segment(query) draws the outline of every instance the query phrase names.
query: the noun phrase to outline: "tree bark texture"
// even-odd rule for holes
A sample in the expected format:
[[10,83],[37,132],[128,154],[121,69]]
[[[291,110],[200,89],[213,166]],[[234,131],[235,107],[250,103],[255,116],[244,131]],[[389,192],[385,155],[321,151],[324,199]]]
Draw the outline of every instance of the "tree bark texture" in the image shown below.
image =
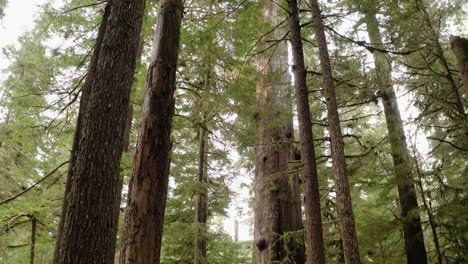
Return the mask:
[[[73,142],[67,177],[62,209],[58,230],[62,230],[65,218],[65,215],[68,204],[68,195],[70,192],[73,180],[72,179],[76,162],[76,153],[80,138],[81,138],[83,124],[86,114],[90,94],[95,77],[96,67],[100,52],[103,39],[106,31],[111,5],[109,1],[106,5],[101,21],[94,47],[91,59],[89,65],[84,84],[82,88],[77,120],[77,124],[75,129]],[[62,232],[58,232],[56,241],[61,241],[63,233]],[[58,257],[57,253],[59,252],[56,247],[55,251],[54,254],[54,263],[56,262]],[[57,248],[59,243],[55,244]]]
[[160,253],[170,164],[171,141],[170,137],[174,107],[175,80],[183,5],[181,0],[161,0],[158,20],[154,35],[150,66],[149,66],[142,112],[142,120],[133,167],[133,173],[130,185],[120,263],[160,263]]
[[[305,250],[304,245],[293,238],[288,240],[288,232],[297,231],[303,229],[298,175],[289,168],[289,161],[293,160],[294,155],[291,97],[291,87],[288,69],[288,55],[286,41],[281,39],[286,32],[284,28],[279,27],[271,34],[263,35],[260,44],[260,50],[264,51],[257,56],[257,69],[260,75],[260,79],[257,85],[256,98],[259,111],[257,118],[255,193],[254,210],[255,214],[254,227],[254,239],[255,243],[253,257],[256,264],[268,264],[277,261],[289,261],[289,263],[305,263]],[[283,17],[279,15],[280,6],[271,1],[262,1],[260,20],[262,25],[275,26],[281,23]],[[268,48],[273,43],[274,47]]]
[[62,223],[60,227],[54,260],[54,263],[114,263],[117,218],[115,212],[116,199],[119,186],[120,161],[130,95],[130,89],[132,84],[145,4],[144,0],[129,1],[119,0],[113,0],[111,4],[109,16],[100,48],[95,68],[92,80],[88,102],[84,101],[86,110],[79,127],[76,150],[72,156],[75,164],[71,169],[71,175],[67,179],[71,181],[67,191]]
[[298,5],[297,0],[288,0],[289,14],[290,38],[292,49],[294,80],[299,127],[302,173],[304,181],[304,198],[306,222],[305,224],[306,230],[306,239],[308,247],[308,263],[321,264],[325,264],[325,259],[323,239],[319,185],[313,138],[311,117],[310,113],[306,74],[301,34]]
[[[391,72],[392,71],[390,58],[387,58],[384,53],[375,50],[373,54],[375,63],[378,82],[378,89],[380,90],[387,127],[388,135],[391,147],[391,153],[394,165],[395,181],[398,190],[400,207],[404,234],[405,250],[408,264],[423,264],[427,263],[427,256],[425,248],[420,216],[419,215],[416,189],[415,188],[409,152],[407,146],[406,139],[396,96],[392,85]],[[373,45],[382,50],[385,49],[379,27],[379,23],[376,17],[376,10],[369,9],[364,12],[366,24],[370,41]]]
[[463,38],[458,36],[451,36],[450,38],[450,42],[452,49],[453,53],[455,54],[460,72],[461,77],[463,84],[465,97],[468,98],[468,39]]
[[332,70],[320,8],[317,0],[309,0],[314,22],[315,34],[317,39],[321,66],[324,83],[325,96],[327,107],[328,125],[331,141],[331,145],[332,163],[335,176],[338,211],[341,225],[341,233],[343,241],[343,249],[346,264],[355,264],[360,263],[358,244],[356,232],[348,179],[347,175],[343,141],[335,91],[335,87],[333,81]]

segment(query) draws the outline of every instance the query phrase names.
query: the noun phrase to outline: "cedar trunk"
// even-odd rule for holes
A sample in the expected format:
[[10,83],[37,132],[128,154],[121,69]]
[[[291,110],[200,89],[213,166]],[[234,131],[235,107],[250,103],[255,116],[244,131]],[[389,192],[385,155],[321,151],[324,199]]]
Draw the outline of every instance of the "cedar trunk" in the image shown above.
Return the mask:
[[[291,98],[291,88],[288,70],[288,57],[286,41],[281,39],[286,31],[282,28],[277,28],[272,35],[263,35],[260,44],[260,49],[265,51],[257,56],[257,66],[260,76],[256,93],[259,112],[257,119],[256,156],[255,191],[254,210],[255,214],[254,231],[254,239],[255,243],[253,255],[255,264],[267,264],[283,260],[292,263],[305,263],[304,245],[296,238],[284,239],[283,235],[289,232],[297,231],[302,229],[302,218],[298,175],[289,168],[289,161],[293,160],[294,149]],[[282,18],[279,14],[280,7],[272,1],[263,1],[261,11],[261,25],[274,26],[282,22]],[[274,48],[267,49],[272,39],[277,42]]]
[[327,111],[329,127],[329,131],[331,140],[331,149],[332,161],[335,177],[338,211],[341,225],[341,232],[343,243],[343,249],[346,264],[356,264],[360,263],[358,244],[356,232],[348,179],[347,175],[344,148],[338,111],[335,91],[335,87],[333,81],[332,71],[320,8],[317,0],[310,0],[310,4],[314,22],[315,33],[317,38],[322,72],[324,83],[325,97],[327,104]]
[[313,140],[312,125],[310,113],[306,74],[302,42],[298,5],[297,0],[289,0],[288,2],[290,17],[289,16],[290,37],[292,49],[294,80],[299,127],[301,158],[302,173],[304,180],[304,198],[306,221],[306,236],[308,248],[308,263],[321,264],[325,264],[325,258],[323,240],[323,236],[318,176],[315,155]]
[[[398,106],[398,102],[392,84],[390,59],[385,56],[386,55],[376,49],[373,53],[378,77],[378,82],[384,109],[389,141],[391,146],[391,152],[394,166],[395,180],[399,196],[399,200],[404,234],[405,250],[408,264],[423,264],[427,263],[427,256],[425,248],[421,222],[418,209],[417,196],[413,180],[413,174],[402,121]],[[383,40],[379,28],[379,23],[377,19],[375,10],[370,9],[365,12],[365,24],[366,22],[370,42],[378,48],[384,50]]]
[[133,173],[129,188],[129,192],[120,263],[160,263],[160,255],[166,197],[167,193],[170,162],[171,141],[170,137],[174,107],[175,80],[183,5],[181,0],[161,0],[157,26],[155,30],[150,66],[149,66],[142,112],[142,120],[133,167]]
[[70,175],[68,179],[66,198],[64,204],[63,222],[59,226],[59,234],[54,257],[54,263],[114,263],[117,224],[118,220],[115,213],[116,198],[118,198],[120,162],[122,151],[122,146],[129,102],[130,90],[133,80],[138,45],[145,5],[145,0],[128,1],[120,0],[113,0],[110,10],[109,17],[99,50],[94,52],[93,57],[99,52],[93,73],[89,97],[84,103],[86,109],[77,132],[76,147],[72,157],[74,164],[70,169]]

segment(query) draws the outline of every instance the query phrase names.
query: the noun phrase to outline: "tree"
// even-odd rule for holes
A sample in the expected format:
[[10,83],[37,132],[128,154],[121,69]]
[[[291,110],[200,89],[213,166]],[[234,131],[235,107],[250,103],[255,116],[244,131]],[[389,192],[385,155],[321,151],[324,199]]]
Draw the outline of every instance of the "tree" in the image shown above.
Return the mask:
[[378,84],[376,93],[378,93],[382,100],[387,127],[389,141],[391,146],[391,152],[394,166],[395,182],[398,190],[402,224],[403,224],[406,256],[409,264],[418,263],[427,263],[427,255],[425,250],[423,233],[421,225],[421,221],[418,210],[417,194],[413,183],[414,179],[402,121],[398,105],[397,98],[392,86],[391,67],[391,60],[382,53],[385,49],[379,27],[379,23],[376,16],[378,7],[367,4],[365,10],[360,11],[364,14],[364,18],[367,28],[369,38],[374,47],[378,49],[373,52],[374,59],[376,67],[376,72]]
[[312,125],[310,113],[306,75],[306,71],[302,43],[301,30],[299,16],[298,4],[296,0],[288,0],[289,14],[290,38],[292,49],[294,79],[299,126],[301,161],[302,171],[304,182],[304,200],[306,219],[306,237],[308,245],[308,262],[320,264],[325,263],[325,259],[323,241],[323,235],[321,215],[321,209],[319,187],[316,159],[313,141]]
[[138,143],[134,160],[133,173],[129,188],[128,203],[126,212],[124,232],[120,259],[120,263],[159,263],[165,208],[165,202],[167,194],[170,161],[171,141],[170,137],[174,107],[175,80],[183,5],[181,0],[162,0],[160,4],[160,8],[158,20],[154,35],[153,46],[149,68],[142,111],[142,122],[138,138]]
[[117,225],[115,210],[116,200],[118,195],[120,160],[123,149],[123,140],[129,103],[130,89],[132,85],[140,33],[145,4],[144,0],[130,3],[118,0],[111,2],[111,8],[109,16],[104,35],[100,49],[98,58],[90,95],[86,108],[86,114],[79,132],[78,143],[72,157],[76,163],[70,168],[72,175],[68,177],[71,182],[67,191],[59,233],[54,260],[54,263],[113,263],[115,248]]
[[204,184],[207,180],[206,170],[208,139],[208,133],[206,129],[207,121],[206,123],[207,115],[206,111],[207,105],[206,99],[204,95],[208,90],[210,86],[210,72],[208,68],[204,76],[204,86],[199,99],[200,103],[201,113],[200,124],[198,158],[198,166],[197,183],[200,184],[200,189],[196,193],[195,223],[196,227],[194,257],[194,262],[197,264],[204,263],[207,252],[206,244],[207,230],[207,218],[208,214],[207,201],[207,189],[203,187]]
[[268,27],[273,26],[275,30],[270,35],[265,31],[260,40],[259,54],[257,56],[257,69],[260,76],[257,85],[257,104],[258,110],[257,121],[255,175],[254,226],[254,263],[271,263],[277,261],[288,261],[298,263],[304,263],[305,259],[303,246],[295,239],[287,240],[288,232],[294,232],[302,229],[302,219],[298,177],[290,167],[288,163],[294,159],[292,112],[290,101],[291,90],[287,59],[287,45],[283,37],[285,33],[282,27],[283,16],[278,12],[282,9],[273,1],[261,1],[261,25]]
[[338,111],[334,83],[324,28],[319,5],[317,0],[310,0],[310,4],[313,18],[316,37],[318,42],[318,46],[324,84],[324,93],[327,106],[328,125],[331,143],[332,160],[335,177],[336,190],[339,216],[341,224],[341,230],[345,263],[350,264],[360,263],[358,244],[355,227],[354,218],[345,161],[344,148]]

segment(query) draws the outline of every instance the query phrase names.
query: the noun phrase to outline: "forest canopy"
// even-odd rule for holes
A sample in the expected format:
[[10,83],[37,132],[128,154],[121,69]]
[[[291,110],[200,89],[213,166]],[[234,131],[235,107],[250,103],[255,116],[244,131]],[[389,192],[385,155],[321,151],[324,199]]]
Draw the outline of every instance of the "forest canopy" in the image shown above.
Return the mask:
[[[468,264],[468,29],[466,0],[333,0],[329,1],[207,0],[43,0],[27,2],[37,6],[31,27],[10,44],[2,46],[1,61],[7,63],[0,76],[0,263],[240,263],[349,263]],[[24,1],[0,0],[0,25],[15,15]]]

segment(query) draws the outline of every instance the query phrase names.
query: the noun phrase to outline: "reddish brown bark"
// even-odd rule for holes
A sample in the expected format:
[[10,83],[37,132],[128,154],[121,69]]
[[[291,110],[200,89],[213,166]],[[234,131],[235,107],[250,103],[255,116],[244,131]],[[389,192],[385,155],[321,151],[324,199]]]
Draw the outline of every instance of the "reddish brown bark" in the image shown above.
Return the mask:
[[[278,41],[275,47],[258,55],[257,60],[257,65],[260,76],[260,80],[257,86],[257,106],[260,112],[257,118],[256,161],[255,184],[255,205],[254,239],[255,243],[253,255],[255,264],[268,264],[277,261],[284,261],[292,263],[304,263],[305,257],[303,244],[294,239],[288,241],[280,237],[289,232],[297,231],[303,229],[298,175],[291,170],[288,163],[293,160],[294,154],[291,97],[291,88],[288,67],[287,45],[285,40],[280,40],[283,36],[285,31],[280,28],[270,35],[263,36],[260,45],[260,50],[264,50],[272,43],[268,40]],[[274,26],[280,23],[283,17],[279,15],[281,9],[273,1],[263,1],[261,11],[261,25]]]
[[325,264],[325,258],[323,240],[323,236],[318,176],[315,157],[315,153],[313,141],[312,124],[311,120],[305,67],[300,25],[298,5],[297,0],[289,0],[288,2],[290,17],[289,16],[290,36],[292,50],[294,79],[299,126],[302,172],[304,180],[304,198],[306,221],[305,225],[308,250],[308,263],[321,264]]
[[138,142],[134,160],[133,174],[130,185],[120,263],[159,263],[164,217],[165,205],[168,183],[171,143],[170,137],[174,107],[175,80],[183,5],[181,0],[161,0],[158,20],[153,42],[153,48],[148,73],[142,113],[142,122],[138,138]]
[[343,249],[346,264],[355,264],[360,263],[359,252],[350,192],[349,184],[347,175],[343,141],[335,91],[335,87],[333,81],[332,70],[320,8],[317,0],[309,0],[314,22],[315,33],[317,38],[321,66],[324,83],[324,93],[327,104],[327,112],[331,145],[332,162],[335,178],[338,210],[341,226],[341,232],[343,243]]
[[59,228],[59,236],[54,257],[54,263],[114,263],[117,218],[115,212],[116,199],[119,186],[120,161],[129,100],[130,90],[132,84],[138,45],[145,4],[145,0],[139,0],[130,2],[122,0],[113,0],[105,31],[98,54],[88,100],[84,116],[79,128],[76,149],[72,155],[75,165],[70,168],[71,174],[68,178],[71,182],[67,187],[66,200],[64,204],[63,222]]

